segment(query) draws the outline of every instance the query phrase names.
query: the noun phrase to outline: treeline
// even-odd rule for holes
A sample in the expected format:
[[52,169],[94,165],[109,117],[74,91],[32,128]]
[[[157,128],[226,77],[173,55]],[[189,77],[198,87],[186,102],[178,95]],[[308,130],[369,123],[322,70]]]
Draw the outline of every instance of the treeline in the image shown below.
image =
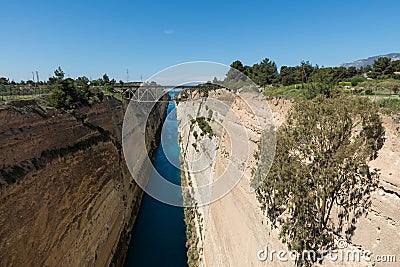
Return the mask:
[[91,80],[85,76],[81,76],[75,79],[69,78],[65,78],[65,72],[59,67],[54,71],[54,75],[47,80],[49,81],[35,81],[30,80],[17,83],[13,81],[10,82],[8,78],[0,77],[0,95],[11,96],[17,99],[19,95],[44,95],[46,103],[53,107],[60,108],[67,110],[73,110],[78,107],[84,105],[91,105],[102,100],[105,93],[115,95],[114,87],[117,85],[124,85],[123,80],[117,83],[115,79],[110,79],[106,73],[100,78],[93,80]]
[[[285,86],[297,84],[314,83],[320,83],[332,85],[337,85],[340,81],[349,82],[354,86],[368,78],[377,79],[387,79],[389,78],[400,79],[400,75],[395,74],[395,72],[400,72],[400,61],[392,61],[388,58],[382,57],[375,61],[373,65],[359,68],[353,67],[320,67],[317,65],[313,65],[308,61],[302,61],[298,66],[281,66],[279,73],[276,63],[267,58],[251,66],[244,66],[241,61],[237,60],[233,62],[230,67],[239,71],[254,81],[259,86],[264,87],[267,85],[281,85]],[[239,82],[243,77],[235,71],[229,71],[226,78],[227,81],[235,81]]]
[[[5,77],[0,77],[0,85],[32,85],[30,86],[39,85],[52,85],[56,84],[61,80],[65,78],[65,74],[61,67],[58,67],[54,72],[54,76],[49,78],[47,81],[42,81],[26,80],[28,81],[21,80],[20,82],[10,81],[9,78]],[[123,85],[124,83],[121,79],[118,83],[115,79],[110,79],[108,75],[104,74],[103,76],[97,79],[91,80],[85,76],[78,77],[76,80],[90,84],[92,86],[101,86],[114,85],[118,84],[119,85]],[[73,78],[69,78],[67,79],[71,79]]]

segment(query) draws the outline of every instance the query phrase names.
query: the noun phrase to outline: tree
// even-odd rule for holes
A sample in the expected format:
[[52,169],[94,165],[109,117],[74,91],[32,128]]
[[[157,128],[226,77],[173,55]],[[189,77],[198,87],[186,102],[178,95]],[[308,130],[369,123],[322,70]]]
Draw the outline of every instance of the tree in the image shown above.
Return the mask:
[[60,66],[54,71],[55,77],[59,80],[63,80],[65,75],[65,74],[61,68]]
[[391,60],[389,58],[385,57],[381,57],[374,61],[373,67],[374,71],[379,74],[384,74],[385,70],[389,67]]
[[392,61],[390,64],[390,68],[394,71],[392,72],[399,72],[400,70],[400,60],[394,60],[396,61]]
[[[280,236],[283,242],[287,244],[290,250],[314,250],[319,256],[322,251],[333,247],[333,236],[344,236],[349,239],[354,231],[357,218],[366,213],[371,204],[370,197],[371,192],[377,188],[379,175],[378,170],[369,168],[368,162],[377,157],[377,151],[383,146],[384,138],[384,129],[377,108],[368,99],[343,97],[337,98],[327,98],[320,96],[312,100],[302,100],[295,105],[289,115],[285,124],[278,129],[277,136],[277,147],[274,161],[268,174],[258,169],[254,172],[253,184],[262,181],[261,186],[257,190],[257,197],[264,212],[271,222],[273,227],[280,226]],[[264,158],[269,156],[269,151],[264,151],[261,146],[259,166],[263,166]],[[311,262],[299,262],[299,265],[309,265]]]
[[86,88],[88,87],[90,82],[89,79],[85,76],[81,76],[83,77],[78,77],[76,80],[76,82],[77,86]]
[[237,60],[230,65],[231,69],[228,72],[226,77],[228,81],[236,81],[243,80],[244,75],[243,74],[245,69],[241,61]]
[[335,77],[337,77],[337,78],[339,81],[349,77],[348,75],[348,71],[345,67],[341,66],[342,67],[337,67],[333,68]]
[[267,58],[263,59],[259,64],[254,64],[252,68],[252,72],[253,74],[251,78],[252,78],[254,82],[261,86],[265,87],[266,85],[274,83],[278,81],[278,73],[276,63]]
[[235,61],[230,65],[231,67],[232,68],[233,68],[241,72],[244,72],[244,67],[241,61],[237,60]]
[[280,70],[281,83],[286,86],[288,85],[297,84],[302,82],[302,68],[298,66],[292,67],[286,66],[282,66]]
[[103,92],[97,89],[89,87],[89,79],[84,76],[82,77],[78,77],[75,81],[71,78],[64,79],[54,84],[54,89],[53,87],[52,94],[48,100],[51,105],[57,108],[62,108],[68,110],[73,110],[77,107],[84,105],[91,105],[98,101],[102,101],[103,97]]
[[313,82],[324,84],[332,85],[336,85],[337,84],[339,80],[338,73],[335,68],[329,67],[325,67],[327,68],[320,68],[316,70],[312,73],[311,80]]
[[309,61],[302,61],[300,65],[301,68],[304,75],[304,82],[308,82],[308,81],[312,74],[317,68],[318,70],[318,66],[314,67],[312,65]]
[[101,79],[97,79],[99,80],[94,80],[90,81],[90,85],[95,86],[100,86],[103,82],[103,80]]
[[368,73],[368,77],[375,79],[382,75],[385,75],[392,74],[392,72],[389,67],[390,67],[391,63],[391,59],[386,57],[380,57],[374,62],[372,71]]
[[353,77],[357,75],[357,68],[355,66],[351,66],[347,69],[347,73],[349,78]]
[[0,85],[5,85],[9,84],[9,79],[4,77],[0,77]]
[[280,76],[282,84],[285,85],[297,84],[302,83],[304,88],[304,83],[308,82],[312,74],[319,67],[313,67],[312,64],[308,61],[302,61],[299,66],[290,67],[286,66],[282,66],[280,72]]
[[52,95],[49,98],[49,103],[53,106],[57,108],[71,109],[75,108],[75,103],[78,99],[77,91],[75,87],[75,82],[73,79],[69,78],[68,79],[62,80],[58,83],[56,84],[56,88],[52,91]]
[[110,80],[107,74],[104,74],[103,77],[103,83],[104,85],[108,85],[110,82]]
[[356,86],[360,83],[366,81],[366,78],[364,76],[360,75],[356,75],[352,77],[348,80],[351,82],[352,86]]

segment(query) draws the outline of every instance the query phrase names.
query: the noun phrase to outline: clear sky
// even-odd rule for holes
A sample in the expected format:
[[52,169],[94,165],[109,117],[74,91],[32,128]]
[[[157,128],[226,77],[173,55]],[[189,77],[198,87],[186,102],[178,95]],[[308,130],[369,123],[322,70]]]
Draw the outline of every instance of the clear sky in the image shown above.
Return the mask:
[[145,79],[166,67],[188,61],[211,61],[229,64],[239,58],[245,65],[251,65],[267,57],[275,61],[278,66],[298,64],[302,60],[308,60],[312,63],[327,66],[332,66],[362,58],[394,52],[400,52],[400,1],[369,1],[343,0],[293,1],[227,1],[223,0],[205,1],[117,1],[88,0],[48,1],[34,1],[2,0],[0,10],[0,76],[6,76],[17,81],[31,79],[33,71],[39,71],[41,80],[49,78],[56,67],[61,66],[67,75],[74,77],[85,75],[94,79],[105,73],[114,78],[126,80],[126,69],[129,69],[130,80],[140,80],[141,76]]

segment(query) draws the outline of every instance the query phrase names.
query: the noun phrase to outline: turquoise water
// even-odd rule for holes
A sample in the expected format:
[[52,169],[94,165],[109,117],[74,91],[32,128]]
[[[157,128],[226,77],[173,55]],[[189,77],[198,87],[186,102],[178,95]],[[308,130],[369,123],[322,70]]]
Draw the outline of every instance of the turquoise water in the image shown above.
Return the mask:
[[[185,244],[186,240],[183,208],[171,206],[160,202],[146,194],[143,198],[141,207],[133,230],[128,252],[125,266],[152,267],[169,266],[174,267],[187,266],[187,260]],[[155,158],[154,165],[156,169],[163,177],[176,184],[180,185],[180,170],[175,167],[179,161],[180,150],[178,144],[178,122],[176,118],[175,107],[175,102],[170,102],[168,106],[168,115],[162,129],[163,141],[155,152]]]

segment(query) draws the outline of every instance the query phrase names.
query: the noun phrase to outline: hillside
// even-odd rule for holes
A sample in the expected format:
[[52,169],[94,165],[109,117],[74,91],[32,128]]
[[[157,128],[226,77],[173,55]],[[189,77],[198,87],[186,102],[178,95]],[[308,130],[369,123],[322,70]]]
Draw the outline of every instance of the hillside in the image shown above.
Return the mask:
[[377,56],[369,57],[365,59],[356,60],[356,61],[349,63],[344,63],[339,66],[343,66],[347,68],[353,66],[358,68],[363,67],[370,65],[373,65],[374,61],[379,58],[382,57],[387,57],[391,59],[392,61],[399,60],[400,60],[400,53],[389,53],[391,54]]

